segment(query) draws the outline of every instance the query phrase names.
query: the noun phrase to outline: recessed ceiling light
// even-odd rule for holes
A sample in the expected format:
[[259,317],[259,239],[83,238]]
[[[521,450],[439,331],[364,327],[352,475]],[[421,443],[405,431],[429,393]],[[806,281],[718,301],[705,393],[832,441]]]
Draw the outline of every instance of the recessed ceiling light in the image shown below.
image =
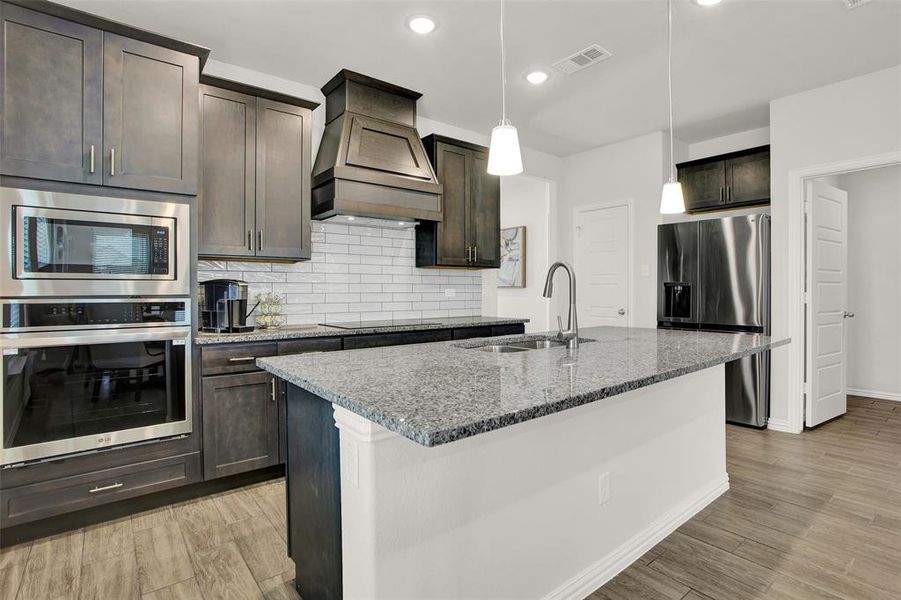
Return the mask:
[[436,28],[436,23],[432,18],[424,15],[419,15],[408,18],[407,22],[407,26],[415,33],[423,35],[430,33]]
[[695,0],[696,4],[700,5],[701,6],[712,6],[720,3],[723,0]]
[[545,82],[549,77],[548,73],[540,70],[536,70],[528,73],[525,76],[526,80],[530,83],[534,85],[539,85]]

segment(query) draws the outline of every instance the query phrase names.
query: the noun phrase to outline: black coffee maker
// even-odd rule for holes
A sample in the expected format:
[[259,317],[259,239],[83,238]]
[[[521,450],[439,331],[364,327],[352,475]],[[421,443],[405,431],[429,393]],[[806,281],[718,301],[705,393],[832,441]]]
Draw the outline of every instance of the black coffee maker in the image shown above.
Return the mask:
[[247,324],[247,319],[256,307],[247,312],[247,300],[248,291],[247,284],[241,281],[225,279],[216,279],[201,282],[201,331],[217,333],[237,333],[253,331],[254,327]]

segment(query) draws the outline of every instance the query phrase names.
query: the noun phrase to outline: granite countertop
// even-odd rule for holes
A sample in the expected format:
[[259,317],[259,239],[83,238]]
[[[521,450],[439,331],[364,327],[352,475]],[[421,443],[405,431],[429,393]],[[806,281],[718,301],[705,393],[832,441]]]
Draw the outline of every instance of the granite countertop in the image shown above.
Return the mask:
[[721,364],[789,342],[760,335],[611,327],[583,328],[579,336],[585,340],[575,352],[564,347],[499,354],[476,349],[487,344],[536,338],[540,335],[523,335],[333,352],[260,358],[256,364],[275,375],[425,446],[436,446],[571,408]]
[[[247,333],[197,333],[193,343],[200,345],[265,341],[317,337],[361,335],[365,334],[428,330],[527,323],[529,318],[517,318],[474,316],[468,317],[449,317],[422,319],[410,319],[387,321],[367,321],[351,323],[341,323],[342,327],[323,325],[286,326],[276,329],[255,330]],[[347,326],[355,327],[349,330]]]

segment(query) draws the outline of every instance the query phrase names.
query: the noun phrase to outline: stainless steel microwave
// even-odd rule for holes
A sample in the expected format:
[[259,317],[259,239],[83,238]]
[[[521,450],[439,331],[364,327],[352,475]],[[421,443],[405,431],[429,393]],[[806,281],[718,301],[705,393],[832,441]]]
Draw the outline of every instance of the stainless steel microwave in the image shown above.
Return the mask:
[[0,188],[0,224],[4,238],[4,247],[9,249],[0,266],[0,280],[3,297],[31,297],[149,295],[185,295],[190,293],[189,262],[189,205],[176,202],[137,200],[10,188]]

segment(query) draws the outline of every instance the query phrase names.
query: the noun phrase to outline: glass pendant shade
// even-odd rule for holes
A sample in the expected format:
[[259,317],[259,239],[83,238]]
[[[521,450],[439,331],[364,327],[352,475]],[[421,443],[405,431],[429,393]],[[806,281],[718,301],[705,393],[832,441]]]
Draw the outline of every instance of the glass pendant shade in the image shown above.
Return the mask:
[[671,180],[663,185],[660,207],[660,213],[665,214],[679,214],[685,212],[684,200],[681,183],[677,181]]
[[491,134],[487,170],[489,174],[500,176],[516,175],[522,173],[523,169],[517,129],[508,122],[495,126]]

